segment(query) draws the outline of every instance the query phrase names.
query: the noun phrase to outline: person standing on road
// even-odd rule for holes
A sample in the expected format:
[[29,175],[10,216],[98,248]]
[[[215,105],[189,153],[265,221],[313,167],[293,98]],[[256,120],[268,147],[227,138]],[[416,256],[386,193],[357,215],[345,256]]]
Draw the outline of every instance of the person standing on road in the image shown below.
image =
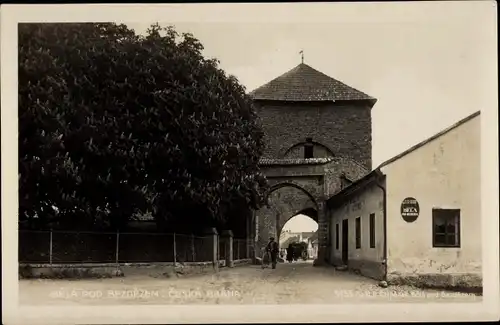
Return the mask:
[[274,239],[274,237],[271,237],[266,249],[269,253],[271,258],[272,268],[273,269],[277,268],[276,267],[277,261],[277,256],[279,252],[279,249],[278,244]]
[[290,244],[288,248],[287,249],[287,255],[286,257],[288,262],[291,263],[292,263],[293,259],[293,248],[291,244]]

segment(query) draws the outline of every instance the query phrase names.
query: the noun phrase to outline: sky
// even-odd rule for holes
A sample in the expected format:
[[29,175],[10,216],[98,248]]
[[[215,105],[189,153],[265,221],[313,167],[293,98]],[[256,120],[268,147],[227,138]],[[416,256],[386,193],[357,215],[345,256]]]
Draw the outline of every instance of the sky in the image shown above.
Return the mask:
[[[490,103],[492,98],[489,85],[496,77],[492,60],[496,60],[495,32],[490,20],[481,18],[482,12],[471,7],[465,10],[452,2],[433,6],[432,10],[423,6],[407,3],[392,6],[389,16],[382,10],[357,9],[355,19],[345,19],[346,15],[353,13],[353,6],[331,6],[322,10],[329,16],[329,21],[292,22],[288,21],[275,23],[246,21],[242,22],[180,22],[158,21],[162,26],[174,25],[179,32],[190,32],[204,44],[204,56],[218,58],[221,67],[228,73],[236,76],[249,92],[300,64],[301,58],[299,52],[303,49],[305,63],[322,72],[379,99],[372,111],[372,134],[373,168],[417,143],[429,137]],[[293,231],[315,230],[318,224],[306,217],[300,218],[296,217],[286,225]],[[138,33],[143,33],[151,23],[126,23]]]
[[308,232],[315,231],[318,229],[318,225],[316,221],[305,215],[298,215],[293,217],[288,221],[287,221],[283,227],[283,231],[288,230],[292,232]]

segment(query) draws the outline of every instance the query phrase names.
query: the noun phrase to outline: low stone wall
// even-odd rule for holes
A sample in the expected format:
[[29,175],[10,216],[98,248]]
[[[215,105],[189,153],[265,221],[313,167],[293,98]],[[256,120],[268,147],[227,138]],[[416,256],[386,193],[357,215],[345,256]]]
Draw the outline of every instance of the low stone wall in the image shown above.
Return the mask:
[[121,276],[122,272],[118,266],[109,264],[91,265],[79,264],[81,265],[71,264],[60,265],[38,264],[19,264],[19,279],[40,278],[57,278],[61,279],[66,278],[109,278],[115,276]]
[[336,266],[342,266],[343,264],[343,262],[341,258],[333,257],[332,259],[331,257],[330,263],[331,265]]
[[[370,278],[377,280],[384,280],[385,276],[385,268],[383,263],[374,261],[364,260],[350,259],[347,266],[346,266],[345,270]],[[344,264],[341,258],[333,258],[330,264],[336,267],[344,267]]]
[[[212,273],[215,272],[212,262],[189,262],[185,263],[120,263],[119,265],[109,263],[97,264],[99,263],[79,264],[19,264],[19,278],[23,279],[34,278],[72,279],[79,278],[105,278],[140,275],[154,277],[164,277],[169,278]],[[251,264],[252,259],[242,259],[234,261],[234,266],[241,266]],[[218,266],[223,269],[226,264],[226,260],[218,260]]]
[[372,261],[366,260],[353,260],[348,260],[348,269],[356,273],[364,276],[370,278],[377,280],[384,280],[385,276],[385,269],[383,263],[379,262]]
[[236,268],[236,266],[241,266],[245,265],[252,264],[252,259],[242,259],[238,260],[235,260],[234,259],[233,264]]
[[[215,271],[212,262],[191,262],[187,263],[134,263],[108,264],[19,264],[19,278],[23,279],[34,278],[54,278],[58,279],[73,278],[104,278],[139,275],[154,277],[164,277],[168,278],[211,273]],[[224,266],[226,261],[219,261],[219,266]]]
[[439,289],[471,293],[482,294],[483,289],[482,278],[482,274],[388,274],[387,281],[389,285],[407,285],[417,287]]
[[[387,275],[387,285],[405,285],[420,288],[438,289],[450,291],[464,292],[469,293],[482,294],[483,287],[481,274],[405,274],[393,273]],[[357,260],[349,260],[347,269],[345,270],[378,280],[383,280],[385,276],[385,268],[383,264],[374,262]],[[335,258],[331,263],[334,267],[343,266],[342,259]]]

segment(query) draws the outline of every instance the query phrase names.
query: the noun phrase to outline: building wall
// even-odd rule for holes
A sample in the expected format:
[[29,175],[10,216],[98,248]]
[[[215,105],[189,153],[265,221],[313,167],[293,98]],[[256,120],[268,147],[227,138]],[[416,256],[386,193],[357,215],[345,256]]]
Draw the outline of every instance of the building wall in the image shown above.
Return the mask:
[[360,163],[348,158],[342,157],[336,157],[326,164],[308,165],[297,165],[271,166],[261,165],[261,169],[269,181],[271,187],[281,183],[292,183],[301,187],[316,198],[326,197],[330,197],[342,189],[342,176],[348,177],[351,181],[355,181],[366,175],[370,171]]
[[313,196],[318,205],[317,209],[318,215],[317,220],[318,224],[319,244],[321,252],[327,249],[328,237],[328,221],[324,213],[323,199],[341,190],[341,179],[343,174],[353,181],[365,176],[368,170],[356,161],[343,157],[336,157],[326,164],[313,165],[260,166],[268,179],[271,186],[276,186],[280,184],[293,184],[305,190],[303,191],[287,186],[271,193],[270,199],[272,203],[270,208],[264,207],[257,211],[259,226],[257,245],[263,245],[272,233],[277,233],[288,219],[301,210],[314,207],[305,192]]
[[309,254],[310,258],[315,259],[318,257],[318,245],[316,241],[315,243],[311,243],[311,249]]
[[[342,220],[348,219],[348,267],[366,276],[377,279],[382,279],[385,274],[385,268],[383,264],[384,254],[384,234],[383,193],[380,188],[372,184],[338,208],[329,211],[329,217],[331,225],[330,230],[330,263],[334,265],[342,265]],[[370,248],[370,236],[369,217],[373,212],[375,215],[375,248]],[[358,250],[356,247],[356,232],[355,219],[361,217],[361,246]],[[336,225],[339,224],[339,248],[336,247]]]
[[[331,103],[302,103],[256,102],[257,110],[264,130],[266,142],[266,149],[264,153],[264,158],[282,158],[289,149],[296,145],[305,141],[307,137],[329,149],[334,156],[343,156],[352,158],[360,163],[370,170],[372,157],[371,122],[371,108],[364,104],[350,105],[350,106]],[[297,149],[287,153],[293,156],[301,155],[301,150]],[[326,156],[332,155],[326,150],[322,150],[314,155],[322,153]]]
[[[481,177],[480,158],[480,117],[478,116],[412,152],[389,164],[381,169],[386,176],[387,188],[388,278],[397,281],[409,277],[435,275],[449,282],[450,275],[481,275],[481,202],[480,181]],[[432,227],[432,208],[448,208],[461,209],[461,248],[433,248]],[[401,203],[407,197],[413,197],[418,201],[420,208],[419,217],[412,223],[405,222],[400,213]]]
[[325,183],[324,189],[325,197],[330,197],[335,194],[339,192],[342,188],[343,178],[346,177],[352,181],[355,181],[363,177],[370,171],[364,167],[360,164],[353,160],[348,159],[344,158],[337,158],[325,166]]
[[316,203],[307,194],[304,190],[295,187],[285,186],[271,192],[268,197],[269,201],[269,206],[263,207],[257,211],[259,226],[258,240],[258,245],[262,246],[267,244],[269,237],[279,238],[280,233],[286,222],[303,210],[309,208],[316,209]]

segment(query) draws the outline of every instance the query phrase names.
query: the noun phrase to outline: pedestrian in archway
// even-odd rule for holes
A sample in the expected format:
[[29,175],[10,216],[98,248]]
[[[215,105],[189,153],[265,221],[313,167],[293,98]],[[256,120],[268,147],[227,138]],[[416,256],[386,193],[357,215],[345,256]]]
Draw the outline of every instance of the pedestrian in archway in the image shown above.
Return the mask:
[[276,267],[277,261],[277,257],[279,252],[279,248],[278,244],[275,240],[274,237],[271,237],[266,249],[269,253],[271,257],[272,268],[275,269]]
[[291,263],[292,263],[293,259],[293,248],[291,244],[290,244],[287,249],[287,255],[286,257],[288,262]]

